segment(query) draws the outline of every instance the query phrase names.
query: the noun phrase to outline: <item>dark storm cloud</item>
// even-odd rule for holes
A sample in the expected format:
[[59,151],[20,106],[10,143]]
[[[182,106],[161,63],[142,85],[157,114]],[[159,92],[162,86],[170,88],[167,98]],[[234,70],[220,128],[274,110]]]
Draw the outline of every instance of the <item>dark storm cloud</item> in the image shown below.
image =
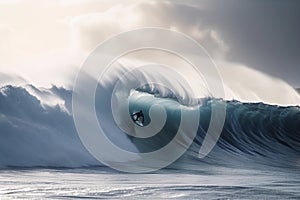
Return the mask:
[[[229,0],[225,1],[188,1],[189,6],[199,7],[199,14],[182,9],[176,13],[186,18],[190,18],[191,23],[196,17],[201,24],[212,28],[218,31],[225,43],[231,48],[227,55],[227,59],[234,61],[243,63],[254,68],[283,79],[291,84],[295,86],[300,86],[300,14],[299,10],[300,6],[300,1],[293,1],[289,0],[285,1],[264,1],[258,0],[250,1]],[[202,7],[204,10],[200,10]]]

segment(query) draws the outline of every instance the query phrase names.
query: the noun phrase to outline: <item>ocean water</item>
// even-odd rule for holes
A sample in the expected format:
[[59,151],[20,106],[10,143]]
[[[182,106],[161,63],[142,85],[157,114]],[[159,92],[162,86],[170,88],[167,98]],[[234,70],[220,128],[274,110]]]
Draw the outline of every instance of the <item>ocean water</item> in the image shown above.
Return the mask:
[[134,174],[118,173],[107,168],[99,167],[100,168],[78,169],[26,169],[2,170],[0,173],[0,195],[1,199],[87,199],[127,198],[130,199],[160,199],[164,198],[173,199],[300,199],[299,191],[300,179],[299,170],[291,170],[287,172],[272,170],[265,171],[261,170],[252,170],[234,169],[218,167],[213,167],[201,172],[184,172],[176,170],[162,170],[155,173],[143,174]]
[[[147,199],[177,198],[182,199],[300,199],[300,108],[296,106],[283,107],[261,103],[244,103],[237,101],[227,101],[220,99],[208,98],[197,101],[199,107],[189,107],[184,100],[178,99],[171,94],[161,95],[157,94],[157,88],[141,88],[132,93],[129,99],[129,112],[133,113],[137,110],[143,110],[145,117],[145,126],[151,123],[151,104],[158,104],[166,109],[166,120],[163,126],[156,135],[145,139],[124,134],[118,127],[109,106],[111,102],[109,95],[96,95],[96,114],[105,131],[109,133],[108,138],[116,145],[133,153],[145,153],[158,150],[173,141],[181,121],[180,110],[187,113],[188,119],[192,120],[195,113],[200,114],[200,120],[196,132],[191,144],[175,162],[168,165],[159,170],[146,173],[129,173],[116,171],[98,161],[81,141],[73,119],[71,106],[72,92],[63,88],[54,87],[48,90],[41,90],[32,86],[21,87],[7,86],[0,89],[0,199],[102,199],[112,198]],[[221,134],[212,150],[203,158],[199,157],[199,150],[203,145],[211,119],[213,108],[221,105],[226,105],[226,116]],[[108,156],[106,161],[116,160],[116,155],[104,149],[103,154]],[[135,166],[131,161],[122,160],[130,167]],[[189,126],[181,132],[189,136]],[[158,163],[165,161],[163,156],[156,159]],[[105,94],[107,88],[100,88],[100,94]],[[186,141],[177,140],[180,145]]]

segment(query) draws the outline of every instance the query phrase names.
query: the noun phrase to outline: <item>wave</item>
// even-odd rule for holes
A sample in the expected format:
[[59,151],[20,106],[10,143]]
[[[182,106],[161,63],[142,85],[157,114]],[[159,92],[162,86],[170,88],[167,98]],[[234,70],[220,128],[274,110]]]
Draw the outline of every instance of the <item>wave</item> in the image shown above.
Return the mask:
[[[1,88],[0,97],[0,167],[7,167],[11,166],[20,167],[44,166],[59,167],[72,167],[87,166],[99,163],[94,158],[88,154],[82,145],[77,135],[71,115],[60,104],[52,105],[45,104],[47,97],[52,96],[52,102],[54,98],[64,102],[67,108],[71,99],[71,92],[61,88],[53,87],[47,91],[38,89],[31,85],[28,85],[23,87],[7,86]],[[28,90],[33,90],[40,95],[36,96]]]
[[[205,161],[209,163],[217,164],[228,166],[234,165],[241,166],[262,165],[282,167],[300,167],[300,107],[295,106],[283,107],[259,103],[242,103],[238,101],[226,101],[227,113],[223,130],[219,140],[213,151],[208,156]],[[190,155],[195,156],[199,147],[203,140],[209,121],[209,116],[211,112],[211,106],[220,103],[219,100],[211,99],[206,106],[201,108],[201,120],[199,130],[193,146],[189,151]]]
[[[300,108],[296,106],[283,107],[261,103],[244,103],[237,101],[228,101],[212,98],[205,98],[198,101],[200,116],[200,121],[197,133],[192,144],[182,157],[170,167],[188,168],[194,170],[200,170],[203,165],[215,166],[219,165],[233,167],[251,167],[256,165],[267,166],[275,166],[283,168],[300,168]],[[101,165],[83,146],[76,131],[72,116],[71,102],[72,98],[72,91],[54,86],[49,89],[42,89],[29,85],[16,87],[9,85],[1,88],[0,95],[0,168],[15,167],[79,167]],[[145,123],[150,123],[149,114],[147,110],[154,102],[163,105],[172,117],[167,118],[165,125],[159,135],[149,140],[136,139],[132,136],[115,134],[115,126],[111,126],[107,121],[113,117],[108,108],[103,106],[103,95],[96,96],[96,104],[98,119],[108,126],[103,126],[112,134],[107,136],[117,145],[126,150],[136,152],[146,152],[160,148],[168,143],[174,136],[174,132],[178,127],[180,120],[178,113],[179,106],[189,107],[168,93],[164,95],[158,95],[156,90],[145,87],[136,90],[131,96],[130,113],[142,107],[145,111]],[[198,153],[206,134],[211,118],[212,107],[225,103],[227,108],[224,128],[216,145],[206,158],[200,159]]]

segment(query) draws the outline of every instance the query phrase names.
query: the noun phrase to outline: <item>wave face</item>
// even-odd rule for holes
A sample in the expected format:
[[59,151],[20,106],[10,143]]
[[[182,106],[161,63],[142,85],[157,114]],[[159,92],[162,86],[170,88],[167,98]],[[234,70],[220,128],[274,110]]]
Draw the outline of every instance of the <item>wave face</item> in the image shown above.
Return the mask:
[[[204,161],[208,163],[228,166],[233,165],[242,166],[253,165],[255,164],[282,167],[300,167],[300,107],[282,107],[258,103],[243,103],[236,101],[226,101],[227,109],[227,116],[221,136],[217,144],[213,150]],[[220,100],[213,99],[208,101],[206,106],[201,108],[201,120],[199,130],[193,146],[190,149],[190,155],[195,156],[204,136],[208,125],[211,108],[214,104],[218,104]]]
[[[200,115],[200,121],[197,133],[193,143],[184,155],[170,167],[200,170],[203,165],[213,166],[218,165],[234,167],[272,166],[283,168],[300,168],[300,107],[282,107],[260,103],[243,103],[236,101],[226,101],[219,99],[207,98],[201,100]],[[76,131],[72,116],[71,103],[72,92],[63,88],[58,88],[54,86],[50,89],[40,89],[33,86],[16,87],[12,86],[1,87],[0,98],[0,167],[78,167],[102,165],[91,156],[81,143]],[[159,149],[174,137],[170,130],[177,129],[179,118],[177,111],[178,100],[171,95],[165,96],[154,95],[152,90],[147,92],[143,89],[139,89],[134,93],[143,97],[136,101],[132,100],[130,106],[130,112],[134,112],[136,109],[147,108],[153,103],[153,99],[166,107],[168,113],[172,113],[172,117],[167,119],[166,123],[159,136],[150,140],[137,140],[130,136],[120,136],[112,134],[111,139],[119,146],[130,151],[146,152],[155,149]],[[206,133],[211,115],[211,108],[221,103],[226,103],[227,113],[225,124],[221,136],[213,150],[203,159],[198,158],[198,153]],[[103,102],[97,101],[98,119],[104,120],[112,115],[105,107],[100,107]],[[148,113],[145,113],[145,123],[149,123]],[[105,126],[112,132],[115,130],[109,126]]]
[[[7,167],[11,166],[18,167],[73,167],[88,166],[94,164],[98,164],[93,157],[89,155],[81,144],[76,132],[71,115],[66,111],[70,104],[71,96],[71,92],[61,88],[54,87],[49,90],[41,90],[29,85],[25,87],[20,87],[6,86],[1,88],[0,97],[0,167]],[[64,101],[64,106],[58,103]],[[52,102],[49,106],[48,102]]]

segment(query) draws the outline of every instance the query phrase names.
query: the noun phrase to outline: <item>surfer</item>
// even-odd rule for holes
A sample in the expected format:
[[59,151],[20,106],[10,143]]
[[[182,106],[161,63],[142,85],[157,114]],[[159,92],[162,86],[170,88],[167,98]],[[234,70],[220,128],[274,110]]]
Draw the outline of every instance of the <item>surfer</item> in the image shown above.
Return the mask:
[[135,123],[140,126],[143,126],[144,122],[144,115],[141,109],[139,112],[136,112],[131,115],[132,118]]

